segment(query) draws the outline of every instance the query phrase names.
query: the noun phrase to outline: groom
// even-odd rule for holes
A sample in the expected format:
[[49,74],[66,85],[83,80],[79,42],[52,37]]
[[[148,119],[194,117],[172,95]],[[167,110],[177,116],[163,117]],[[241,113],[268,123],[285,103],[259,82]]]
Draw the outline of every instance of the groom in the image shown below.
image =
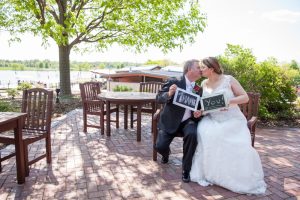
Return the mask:
[[[158,103],[164,103],[163,109],[160,115],[160,118],[158,124],[158,136],[157,141],[154,147],[162,156],[161,163],[168,163],[170,151],[169,147],[171,143],[175,136],[175,133],[179,131],[183,133],[183,140],[182,179],[185,183],[190,181],[189,171],[191,170],[192,160],[197,144],[197,123],[201,114],[197,112],[193,113],[191,110],[172,104],[173,100],[174,94],[177,88],[183,89],[189,92],[193,91],[193,85],[201,76],[199,60],[193,59],[189,60],[184,64],[183,75],[180,80],[175,79],[171,79],[166,82],[158,93],[156,99]],[[200,95],[200,91],[196,92]]]

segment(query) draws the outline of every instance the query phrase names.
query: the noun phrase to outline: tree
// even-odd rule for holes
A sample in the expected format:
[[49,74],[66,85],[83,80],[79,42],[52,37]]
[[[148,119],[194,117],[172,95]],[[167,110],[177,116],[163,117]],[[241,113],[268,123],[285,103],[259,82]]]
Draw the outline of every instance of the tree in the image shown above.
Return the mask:
[[223,56],[219,56],[219,59],[224,69],[225,74],[230,74],[238,78],[240,82],[247,91],[257,91],[257,90],[256,86],[259,81],[261,81],[256,78],[258,73],[256,59],[252,52],[250,48],[245,48],[241,45],[237,45],[227,44],[227,47]]
[[144,64],[149,65],[156,65],[154,64],[164,67],[170,65],[177,65],[176,63],[166,59],[162,60],[149,60]]
[[183,44],[193,42],[195,37],[199,31],[203,31],[206,25],[206,17],[200,11],[198,0],[26,0],[3,0],[0,4],[0,13],[1,25],[12,34],[28,32],[42,36],[46,45],[47,39],[52,38],[58,46],[59,54],[60,88],[63,95],[71,95],[70,78],[70,60],[69,58],[71,49],[83,51],[88,50],[91,44],[98,50],[102,51],[114,44],[118,44],[129,49],[135,48],[135,52],[141,52],[151,46],[157,47],[166,52],[177,47],[182,48]]
[[293,69],[300,71],[300,67],[296,61],[294,60],[292,60],[290,64],[290,68]]

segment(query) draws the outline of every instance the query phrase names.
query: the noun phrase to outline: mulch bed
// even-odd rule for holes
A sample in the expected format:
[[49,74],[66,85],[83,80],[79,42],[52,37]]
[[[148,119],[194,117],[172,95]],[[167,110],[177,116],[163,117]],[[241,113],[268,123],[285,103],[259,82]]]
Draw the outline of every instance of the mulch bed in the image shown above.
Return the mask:
[[257,127],[264,128],[268,127],[269,128],[278,127],[295,128],[300,128],[300,119],[296,119],[294,120],[288,119],[290,120],[274,120],[262,121],[258,121]]

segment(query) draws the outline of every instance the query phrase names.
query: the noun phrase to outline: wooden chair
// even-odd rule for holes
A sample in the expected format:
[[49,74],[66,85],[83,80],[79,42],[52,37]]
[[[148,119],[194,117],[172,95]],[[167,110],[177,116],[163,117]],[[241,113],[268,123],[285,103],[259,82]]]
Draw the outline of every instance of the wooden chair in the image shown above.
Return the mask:
[[[53,100],[53,92],[45,89],[39,88],[34,88],[32,89],[24,90],[23,92],[22,105],[21,112],[27,113],[26,118],[25,116],[24,126],[22,130],[23,138],[24,149],[24,153],[25,161],[24,159],[25,167],[25,172],[27,177],[29,174],[29,166],[38,161],[46,157],[47,163],[51,163],[52,160],[51,155],[51,119]],[[45,152],[36,157],[29,159],[28,146],[40,140],[45,140]],[[0,134],[0,142],[7,144],[14,144],[14,139],[13,141],[14,134],[10,132],[5,132]],[[5,157],[0,160],[8,159],[9,157]],[[13,156],[13,154],[9,156]]]
[[[258,118],[257,119],[258,114],[258,110],[260,94],[258,93],[248,92],[249,100],[247,103],[239,105],[240,108],[247,120],[247,124],[250,131],[251,137],[251,143],[254,148],[255,136],[256,125]],[[157,124],[159,120],[161,109],[157,109],[157,110],[154,115],[152,125],[152,140],[154,146],[156,143],[158,131]],[[157,161],[157,152],[153,147],[153,151],[152,158],[153,156],[153,161]],[[183,137],[183,133],[177,131],[176,136],[177,137]]]
[[[139,91],[142,92],[157,93],[161,88],[163,84],[162,82],[141,82],[140,85]],[[142,108],[141,112],[153,114],[153,109],[155,109],[156,108],[152,108],[151,104],[145,104]],[[138,112],[137,111],[137,107],[135,106],[131,106],[131,111],[130,115],[131,121],[131,128],[133,128],[133,123],[137,120],[135,119],[134,118],[134,113]],[[157,108],[157,105],[156,106]]]
[[[105,107],[104,108],[104,112],[102,116],[101,113],[101,107],[106,105],[105,104],[105,102],[104,102],[97,97],[97,95],[101,92],[100,88],[101,84],[100,82],[87,82],[79,84],[82,101],[83,109],[83,131],[87,133],[87,127],[101,128],[101,134],[104,134],[104,116],[106,115],[106,111]],[[95,115],[100,117],[100,125],[88,124],[87,121],[87,115]],[[116,122],[116,127],[119,128],[119,107],[118,105],[115,107],[110,109],[110,112],[116,112],[116,120],[112,120],[110,121]]]

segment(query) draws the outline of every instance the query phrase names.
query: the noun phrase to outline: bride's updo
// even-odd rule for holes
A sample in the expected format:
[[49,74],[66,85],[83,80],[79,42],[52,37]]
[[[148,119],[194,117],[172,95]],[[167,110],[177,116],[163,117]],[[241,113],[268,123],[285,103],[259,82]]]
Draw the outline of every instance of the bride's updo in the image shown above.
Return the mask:
[[223,74],[223,70],[217,59],[214,57],[206,57],[208,58],[204,58],[202,61],[202,65],[203,64],[209,68],[212,68],[213,69],[215,73],[219,74]]

